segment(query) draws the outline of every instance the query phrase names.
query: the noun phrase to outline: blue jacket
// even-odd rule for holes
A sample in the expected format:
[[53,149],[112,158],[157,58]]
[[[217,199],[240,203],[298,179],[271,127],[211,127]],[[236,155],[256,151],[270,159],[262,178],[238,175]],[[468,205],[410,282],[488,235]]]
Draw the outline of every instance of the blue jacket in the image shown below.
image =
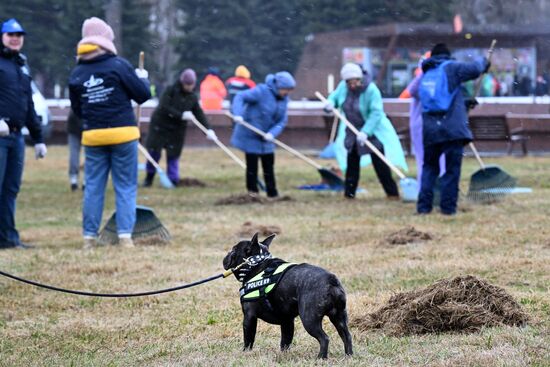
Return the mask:
[[[423,142],[424,146],[428,146],[440,143],[452,141],[460,141],[464,144],[471,142],[473,138],[472,134],[468,126],[468,116],[462,93],[456,93],[453,101],[448,111],[443,114],[432,114],[423,112],[422,116],[423,120]],[[461,83],[477,78],[484,71],[487,66],[487,60],[480,59],[474,62],[458,62],[454,61],[449,63],[445,66],[450,91],[461,87]],[[428,70],[436,67],[443,62],[449,60],[449,56],[437,55],[426,60],[422,63],[422,67],[424,74]],[[415,94],[415,98],[420,97]]]
[[31,136],[36,143],[43,143],[41,125],[35,112],[32,96],[31,79],[25,56],[16,52],[11,52],[5,49],[0,52],[0,118],[5,120],[11,130],[15,130],[19,131],[25,126],[27,127]]
[[72,72],[69,81],[69,86],[71,106],[76,115],[82,119],[83,131],[116,127],[135,126],[136,122],[131,103],[131,99],[140,104],[146,101],[151,97],[149,83],[146,79],[139,79],[135,73],[130,63],[123,58],[110,54],[105,54],[89,60],[81,60]]
[[[271,133],[275,138],[279,135],[287,124],[287,114],[288,96],[282,99],[278,95],[278,85],[283,88],[287,85],[278,84],[274,75],[271,74],[267,76],[265,84],[260,84],[254,88],[241,92],[235,96],[232,106],[234,116],[242,116],[245,121],[253,125],[266,133]],[[274,152],[274,143],[265,141],[261,136],[241,125],[236,124],[231,140],[231,144],[241,150],[247,153],[260,154],[268,154]]]

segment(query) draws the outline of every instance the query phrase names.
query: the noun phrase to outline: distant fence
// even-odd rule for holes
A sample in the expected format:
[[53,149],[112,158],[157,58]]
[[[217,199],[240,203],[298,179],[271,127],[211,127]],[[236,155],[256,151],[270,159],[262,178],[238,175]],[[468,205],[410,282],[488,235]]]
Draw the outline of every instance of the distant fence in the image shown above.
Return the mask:
[[[480,104],[469,116],[472,123],[485,124],[490,129],[504,128],[517,135],[519,130],[526,144],[525,149],[530,153],[550,153],[550,97],[506,97],[492,98],[479,98]],[[333,117],[323,113],[321,101],[292,101],[289,105],[289,123],[280,138],[288,144],[300,149],[321,149],[327,144],[333,121]],[[410,151],[409,116],[409,100],[384,99],[384,109],[398,133],[406,151]],[[70,104],[68,100],[47,100],[52,118],[52,135],[49,144],[64,144],[66,140],[66,121]],[[219,111],[206,111],[206,115],[219,137],[224,143],[228,143],[232,130],[232,123],[224,114],[225,110]],[[507,136],[503,135],[501,140],[481,139],[476,142],[481,151],[487,153],[505,153],[509,151],[511,135]],[[193,124],[188,124],[188,132],[185,144],[189,146],[205,146],[209,145],[200,131]],[[147,134],[151,115],[157,104],[157,100],[151,100],[142,105],[142,115],[140,125],[143,137]],[[517,148],[513,146],[513,154],[523,154],[523,145]]]

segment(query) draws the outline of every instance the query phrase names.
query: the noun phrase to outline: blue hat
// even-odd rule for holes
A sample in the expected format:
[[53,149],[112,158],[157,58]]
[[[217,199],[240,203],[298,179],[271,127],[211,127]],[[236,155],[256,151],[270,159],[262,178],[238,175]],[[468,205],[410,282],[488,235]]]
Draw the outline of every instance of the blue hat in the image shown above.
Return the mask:
[[294,89],[296,85],[296,83],[293,77],[289,72],[285,71],[281,71],[276,73],[274,77],[276,86],[279,89]]
[[2,26],[1,33],[19,33],[26,34],[26,33],[22,27],[16,19],[12,18],[3,23]]

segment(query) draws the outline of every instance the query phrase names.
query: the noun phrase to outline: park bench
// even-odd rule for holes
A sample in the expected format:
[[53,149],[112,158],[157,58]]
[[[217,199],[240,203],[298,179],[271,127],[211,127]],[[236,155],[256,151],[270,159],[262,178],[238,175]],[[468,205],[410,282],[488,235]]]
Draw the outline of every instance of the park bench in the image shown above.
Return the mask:
[[502,141],[507,143],[507,154],[509,155],[513,152],[514,144],[519,142],[521,145],[523,155],[527,155],[527,149],[526,142],[528,137],[520,126],[510,129],[507,117],[500,115],[496,116],[476,115],[469,117],[469,126],[474,138],[474,142],[498,142]]
[[527,154],[527,141],[544,140],[548,140],[550,137],[550,114],[535,114],[513,113],[507,113],[505,117],[507,124],[510,128],[511,133],[522,137],[522,148],[525,154]]

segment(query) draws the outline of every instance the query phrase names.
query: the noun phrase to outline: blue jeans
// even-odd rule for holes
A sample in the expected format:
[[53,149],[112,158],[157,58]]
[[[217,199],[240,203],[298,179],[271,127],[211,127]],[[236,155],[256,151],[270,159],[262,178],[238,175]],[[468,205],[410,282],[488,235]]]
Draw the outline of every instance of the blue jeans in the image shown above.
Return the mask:
[[12,133],[5,137],[0,137],[0,246],[12,246],[18,244],[20,240],[19,235],[15,227],[16,198],[20,189],[24,163],[25,148],[24,137],[19,133]]
[[97,236],[102,218],[106,185],[108,180],[110,170],[115,194],[117,234],[131,234],[135,225],[136,215],[137,179],[138,174],[137,169],[138,162],[137,157],[137,140],[121,144],[104,146],[85,146],[85,187],[83,201],[83,236]]
[[452,141],[424,147],[424,161],[421,187],[417,204],[417,213],[428,213],[432,211],[435,184],[440,172],[440,158],[444,153],[445,157],[445,172],[440,178],[440,188],[441,194],[440,207],[442,214],[455,214],[456,212],[459,189],[459,182],[460,178],[463,153],[463,141]]

